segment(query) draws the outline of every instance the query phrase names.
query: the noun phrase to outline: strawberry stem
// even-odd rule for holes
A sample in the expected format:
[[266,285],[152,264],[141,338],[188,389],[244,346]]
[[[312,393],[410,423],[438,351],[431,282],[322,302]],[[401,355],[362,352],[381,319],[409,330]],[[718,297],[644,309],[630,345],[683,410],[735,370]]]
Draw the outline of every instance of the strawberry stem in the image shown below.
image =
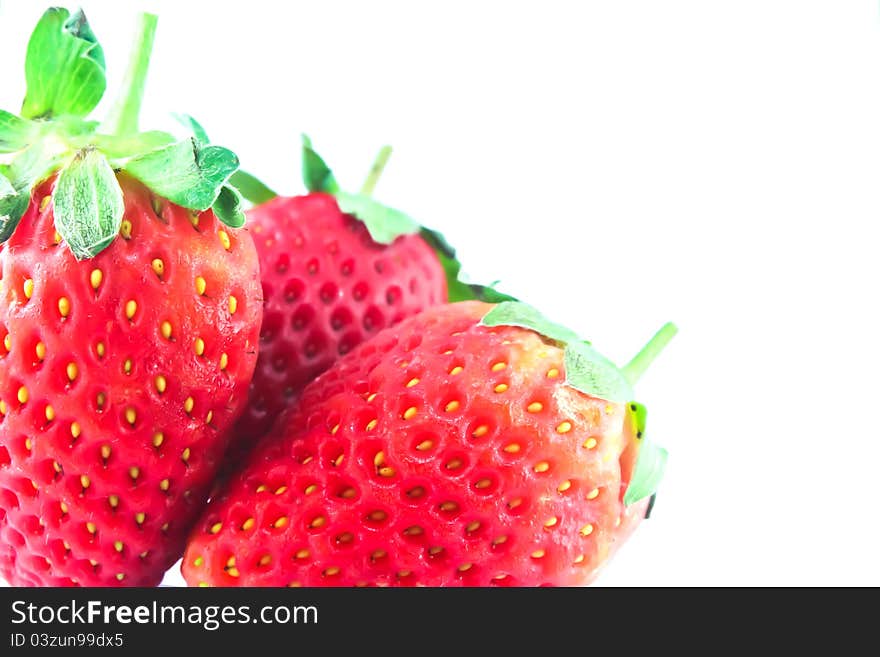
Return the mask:
[[386,165],[392,153],[392,146],[386,145],[381,148],[374,161],[367,177],[360,190],[361,195],[370,196],[373,192],[376,185],[383,172]]
[[655,359],[677,333],[678,329],[673,323],[670,322],[665,324],[633,358],[621,369],[625,377],[631,385],[635,384],[641,377]]
[[111,108],[103,126],[110,134],[121,135],[136,133],[138,129],[138,122],[157,22],[157,15],[142,12],[139,18],[128,67],[123,82],[120,94]]

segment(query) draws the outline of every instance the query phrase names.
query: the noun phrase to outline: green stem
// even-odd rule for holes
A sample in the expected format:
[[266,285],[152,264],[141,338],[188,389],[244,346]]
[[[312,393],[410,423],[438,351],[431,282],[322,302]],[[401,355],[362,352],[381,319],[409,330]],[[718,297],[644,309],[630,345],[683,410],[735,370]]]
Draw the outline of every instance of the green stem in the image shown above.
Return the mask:
[[631,361],[621,368],[624,375],[631,385],[638,381],[654,360],[677,333],[678,329],[672,322],[665,324],[637,354],[633,357]]
[[148,13],[142,13],[139,18],[128,67],[119,96],[109,112],[103,128],[112,135],[123,135],[136,133],[138,129],[138,122],[158,17]]
[[392,153],[392,146],[386,145],[381,148],[374,161],[367,177],[361,188],[360,193],[366,196],[370,196],[373,192],[376,185]]

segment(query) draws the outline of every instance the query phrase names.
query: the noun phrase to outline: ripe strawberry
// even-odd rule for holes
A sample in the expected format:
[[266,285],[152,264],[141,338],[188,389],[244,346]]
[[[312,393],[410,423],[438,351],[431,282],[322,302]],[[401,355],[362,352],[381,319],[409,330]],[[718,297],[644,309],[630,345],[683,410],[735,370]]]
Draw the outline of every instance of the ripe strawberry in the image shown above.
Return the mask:
[[[0,198],[5,243],[1,246],[0,340],[0,574],[12,585],[155,585],[179,555],[192,522],[201,509],[241,408],[255,362],[260,318],[257,252],[248,233],[219,223],[240,223],[233,190],[223,185],[238,163],[229,151],[188,140],[175,145],[169,134],[135,132],[136,109],[123,112],[117,133],[105,134],[80,118],[92,108],[64,105],[66,96],[42,89],[30,79],[23,120],[16,117],[22,152],[0,178],[13,191]],[[30,42],[27,63],[58,80],[76,80],[82,60],[69,55],[97,47],[84,16],[53,8],[45,13]],[[145,16],[139,58],[147,57],[155,18]],[[89,80],[103,79],[103,56],[93,59]],[[130,85],[137,106],[143,83],[142,75]],[[41,39],[48,33],[61,54],[44,48]],[[81,96],[95,90],[83,84],[72,90]],[[29,120],[37,110],[45,124]]]
[[550,323],[524,304],[509,301],[495,306],[469,301],[427,309],[357,348],[312,383],[218,499],[212,500],[191,536],[181,569],[190,585],[326,586],[331,585],[577,585],[589,582],[643,516],[665,461],[665,452],[643,441],[644,408],[633,402],[627,377],[636,378],[675,332],[670,324],[621,372],[569,331]]
[[[269,430],[279,414],[297,398],[303,387],[353,348],[382,329],[431,306],[448,301],[445,263],[452,263],[451,254],[437,234],[420,228],[412,220],[365,197],[341,192],[325,164],[304,139],[304,179],[312,192],[304,196],[275,198],[250,209],[248,218],[260,258],[264,305],[264,316],[260,339],[260,355],[249,393],[249,403],[237,426],[238,448],[231,451],[234,460]],[[457,291],[472,296],[476,290],[456,281],[457,266],[450,270],[453,299]]]

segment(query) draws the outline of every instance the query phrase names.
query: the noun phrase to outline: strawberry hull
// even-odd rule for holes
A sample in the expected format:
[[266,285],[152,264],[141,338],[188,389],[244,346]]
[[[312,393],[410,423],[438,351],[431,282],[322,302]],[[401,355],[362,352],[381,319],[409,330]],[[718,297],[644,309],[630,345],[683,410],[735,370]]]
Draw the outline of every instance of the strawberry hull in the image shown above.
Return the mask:
[[120,235],[97,256],[78,262],[54,230],[52,196],[54,179],[39,185],[16,231],[0,250],[3,286],[0,301],[0,471],[0,574],[13,585],[155,585],[178,556],[192,521],[201,508],[228,443],[231,426],[243,408],[247,385],[255,365],[260,316],[257,254],[248,232],[222,226],[211,211],[194,213],[157,197],[134,179],[118,175],[126,206]]
[[190,585],[248,586],[489,586],[580,585],[589,583],[643,517],[647,500],[625,507],[623,500],[632,466],[634,436],[626,404],[604,401],[567,386],[562,349],[532,330],[509,326],[487,327],[480,322],[492,306],[476,301],[434,307],[385,331],[347,355],[309,386],[244,468],[209,506],[193,530],[181,570]]

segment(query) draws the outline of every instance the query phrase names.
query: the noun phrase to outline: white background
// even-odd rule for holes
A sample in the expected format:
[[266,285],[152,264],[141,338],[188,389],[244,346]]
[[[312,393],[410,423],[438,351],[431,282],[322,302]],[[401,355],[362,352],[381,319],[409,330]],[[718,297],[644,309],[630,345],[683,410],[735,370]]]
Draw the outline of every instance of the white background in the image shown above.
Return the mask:
[[[672,454],[653,514],[598,580],[603,585],[880,585],[877,494],[880,437],[877,426],[878,296],[877,228],[880,210],[880,8],[875,0],[807,0],[503,2],[182,2],[165,2],[83,2],[107,56],[110,90],[119,81],[137,7],[158,11],[160,20],[142,126],[168,127],[167,112],[187,111],[202,121],[214,141],[235,149],[246,167],[284,193],[300,193],[298,135],[308,131],[345,186],[358,187],[377,147],[389,141],[396,149],[376,196],[447,234],[474,280],[494,281],[580,331],[609,356],[623,362],[668,318],[679,323],[680,334],[636,389],[649,408],[649,434]],[[0,107],[17,111],[22,97],[25,42],[45,3],[1,0],[0,5]],[[175,569],[166,581],[181,582]]]

